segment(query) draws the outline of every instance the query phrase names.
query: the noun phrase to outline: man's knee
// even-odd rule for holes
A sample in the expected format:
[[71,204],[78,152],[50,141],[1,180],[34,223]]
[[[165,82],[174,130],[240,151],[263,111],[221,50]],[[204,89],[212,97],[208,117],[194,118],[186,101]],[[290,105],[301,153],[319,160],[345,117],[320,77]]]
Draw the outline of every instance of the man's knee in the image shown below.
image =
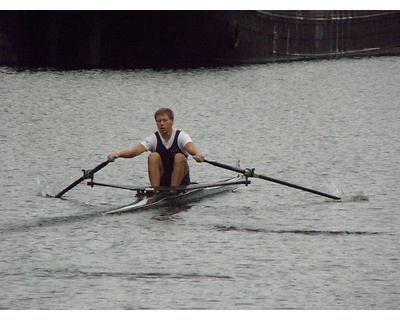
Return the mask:
[[187,159],[184,154],[179,153],[174,156],[174,170],[178,170],[183,176],[187,175],[189,171],[189,167]]
[[174,160],[174,164],[177,165],[187,164],[187,159],[184,154],[178,153],[176,155],[175,153]]
[[151,163],[160,163],[161,159],[161,157],[159,153],[157,152],[151,152],[149,156],[148,157],[148,161],[149,165]]

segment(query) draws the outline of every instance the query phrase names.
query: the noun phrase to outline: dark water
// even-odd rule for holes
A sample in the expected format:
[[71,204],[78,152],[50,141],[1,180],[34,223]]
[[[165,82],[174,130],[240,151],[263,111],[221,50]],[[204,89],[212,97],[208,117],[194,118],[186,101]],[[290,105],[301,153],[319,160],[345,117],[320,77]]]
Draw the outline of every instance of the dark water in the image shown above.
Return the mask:
[[[400,57],[390,57],[264,65],[234,68],[172,71],[77,71],[73,72],[0,70],[0,144],[1,148],[0,187],[0,309],[398,309],[400,293],[399,247],[400,89]],[[134,146],[155,129],[153,114],[159,106],[170,106],[176,113],[175,126],[189,133],[207,158],[234,165],[239,158],[243,167],[256,168],[257,172],[331,194],[352,195],[364,192],[370,200],[334,202],[319,196],[255,178],[249,187],[184,207],[105,217],[100,213],[111,207],[130,202],[132,195],[129,191],[86,187],[83,183],[65,195],[65,201],[45,196],[54,195],[79,177],[82,169],[89,169],[104,161],[109,153]],[[147,184],[146,156],[131,160],[119,159],[96,174],[97,181],[125,184]],[[192,178],[200,182],[233,176],[231,172],[190,160]],[[175,210],[169,219],[158,221],[151,217]]]

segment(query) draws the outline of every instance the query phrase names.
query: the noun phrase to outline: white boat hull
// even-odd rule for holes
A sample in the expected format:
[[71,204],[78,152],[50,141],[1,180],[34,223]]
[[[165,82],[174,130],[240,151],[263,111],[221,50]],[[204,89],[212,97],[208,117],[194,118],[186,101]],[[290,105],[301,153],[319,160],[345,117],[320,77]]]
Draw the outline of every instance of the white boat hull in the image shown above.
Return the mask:
[[238,176],[234,178],[222,181],[220,185],[211,186],[197,189],[193,189],[177,193],[139,193],[134,197],[138,198],[132,203],[106,212],[103,214],[116,214],[132,212],[152,208],[157,208],[169,205],[174,205],[178,206],[207,197],[210,197],[222,193],[235,190],[241,183],[248,184],[249,182]]

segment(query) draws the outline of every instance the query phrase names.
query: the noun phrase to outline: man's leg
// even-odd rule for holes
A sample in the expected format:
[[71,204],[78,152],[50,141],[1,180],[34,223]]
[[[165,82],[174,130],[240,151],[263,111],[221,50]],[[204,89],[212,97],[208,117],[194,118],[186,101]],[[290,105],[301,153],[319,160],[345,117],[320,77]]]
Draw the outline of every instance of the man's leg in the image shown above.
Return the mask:
[[188,162],[186,157],[183,154],[179,153],[174,156],[174,167],[171,178],[171,187],[180,186],[181,183],[183,178],[188,174],[189,170]]
[[161,177],[164,171],[162,161],[160,155],[156,152],[152,152],[148,157],[148,173],[151,186],[156,187],[160,186]]

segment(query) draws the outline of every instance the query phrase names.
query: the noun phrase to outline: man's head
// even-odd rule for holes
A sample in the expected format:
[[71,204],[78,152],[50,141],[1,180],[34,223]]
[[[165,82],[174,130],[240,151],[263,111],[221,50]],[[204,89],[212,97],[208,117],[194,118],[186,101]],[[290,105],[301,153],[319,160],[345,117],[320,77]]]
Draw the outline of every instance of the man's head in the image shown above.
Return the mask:
[[169,119],[173,121],[174,119],[174,115],[173,111],[169,108],[160,108],[155,112],[154,117],[156,121],[157,119],[157,117],[161,115],[167,115]]
[[171,133],[174,120],[174,115],[173,111],[169,108],[160,108],[155,112],[154,117],[157,124],[158,129],[162,134]]

